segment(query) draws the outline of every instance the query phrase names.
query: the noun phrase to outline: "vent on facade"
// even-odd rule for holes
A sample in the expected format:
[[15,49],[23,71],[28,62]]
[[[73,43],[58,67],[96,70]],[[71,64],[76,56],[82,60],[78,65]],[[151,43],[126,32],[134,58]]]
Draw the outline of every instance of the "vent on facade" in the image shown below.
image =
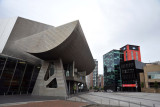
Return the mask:
[[46,87],[49,88],[57,88],[57,81],[55,77]]

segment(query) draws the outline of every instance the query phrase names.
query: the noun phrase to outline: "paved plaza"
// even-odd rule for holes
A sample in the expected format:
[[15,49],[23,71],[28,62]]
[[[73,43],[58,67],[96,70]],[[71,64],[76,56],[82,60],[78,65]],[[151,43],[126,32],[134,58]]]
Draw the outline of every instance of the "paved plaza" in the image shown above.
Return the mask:
[[93,104],[93,103],[96,104],[102,104],[115,106],[130,107],[128,106],[133,107],[160,107],[160,94],[156,93],[147,93],[133,92],[127,93],[129,92],[124,93],[126,92],[121,93],[117,92],[115,93],[99,92],[89,92],[91,93],[82,94],[75,97],[70,98],[67,100],[78,101],[83,101]]
[[[14,107],[16,107],[11,105],[20,104],[26,104],[35,102],[37,102],[33,104],[38,104],[41,102],[44,104],[51,104],[52,106],[53,107],[57,107],[52,105],[50,101],[52,101],[52,103],[59,104],[55,102],[54,101],[58,101],[61,100],[63,103],[63,100],[64,102],[64,105],[69,104],[70,107],[79,107],[83,105],[78,105],[80,104],[84,104],[83,107],[86,104],[92,104],[98,105],[96,104],[101,104],[104,106],[86,106],[89,107],[110,107],[104,105],[109,105],[113,107],[160,107],[160,94],[156,93],[149,93],[131,92],[118,92],[114,93],[100,92],[89,92],[87,93],[83,93],[78,95],[70,96],[67,100],[69,101],[64,101],[65,98],[51,97],[33,96],[12,96],[0,96],[0,107],[3,106]],[[62,103],[58,103],[61,105],[59,107],[63,107]],[[27,105],[23,106],[25,105],[21,106],[18,107],[24,107]],[[73,106],[71,106],[72,104],[73,103]],[[71,103],[67,103],[67,102],[69,102]],[[72,102],[70,102],[71,100]],[[48,107],[50,107],[49,105]]]

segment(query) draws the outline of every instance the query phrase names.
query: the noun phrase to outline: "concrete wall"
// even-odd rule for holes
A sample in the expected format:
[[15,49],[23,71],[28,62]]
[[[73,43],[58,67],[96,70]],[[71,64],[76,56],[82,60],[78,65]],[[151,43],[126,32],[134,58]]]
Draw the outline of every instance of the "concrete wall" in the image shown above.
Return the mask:
[[[32,95],[48,96],[57,96],[66,97],[67,95],[67,86],[65,77],[64,72],[63,65],[61,60],[56,60],[58,61],[54,61],[55,71],[54,75],[53,75],[46,81],[45,82],[44,77],[48,68],[49,64],[49,62],[43,62],[42,66],[37,79],[35,86],[33,90]],[[58,87],[56,88],[51,88],[45,87],[55,78],[56,78]]]

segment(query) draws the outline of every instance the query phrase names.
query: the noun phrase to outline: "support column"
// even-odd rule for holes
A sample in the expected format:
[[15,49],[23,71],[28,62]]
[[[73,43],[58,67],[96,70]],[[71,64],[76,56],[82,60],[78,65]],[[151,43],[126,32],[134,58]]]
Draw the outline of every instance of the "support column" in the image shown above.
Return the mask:
[[[38,76],[33,90],[32,95],[50,96],[57,96],[66,97],[68,92],[68,88],[66,82],[65,74],[64,73],[63,64],[61,59],[57,60],[54,60],[55,72],[52,76],[50,76],[48,80],[44,80],[45,75],[49,66],[49,62],[45,61],[43,63],[40,71]],[[57,83],[57,88],[50,87],[50,88],[46,86],[51,83],[56,77]]]
[[69,82],[69,95],[70,93],[70,80]]
[[75,62],[73,60],[73,70],[72,74],[73,72],[72,76],[74,77],[75,67]]
[[78,94],[78,81],[76,84],[76,90]]

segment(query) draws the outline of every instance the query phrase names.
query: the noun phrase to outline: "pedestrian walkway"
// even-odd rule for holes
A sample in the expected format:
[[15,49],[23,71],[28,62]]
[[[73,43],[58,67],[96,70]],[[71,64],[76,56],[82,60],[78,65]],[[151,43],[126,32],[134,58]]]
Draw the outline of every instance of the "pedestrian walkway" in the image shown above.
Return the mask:
[[37,101],[52,100],[65,100],[65,98],[63,97],[59,97],[45,96],[39,96],[25,95],[8,95],[6,96],[0,96],[0,106],[2,104],[11,103],[24,102]]
[[12,105],[4,105],[0,107],[80,107],[88,105],[87,103],[79,102],[68,101],[60,100],[56,100],[52,101],[44,101],[32,102],[24,103],[26,104],[19,103]]

